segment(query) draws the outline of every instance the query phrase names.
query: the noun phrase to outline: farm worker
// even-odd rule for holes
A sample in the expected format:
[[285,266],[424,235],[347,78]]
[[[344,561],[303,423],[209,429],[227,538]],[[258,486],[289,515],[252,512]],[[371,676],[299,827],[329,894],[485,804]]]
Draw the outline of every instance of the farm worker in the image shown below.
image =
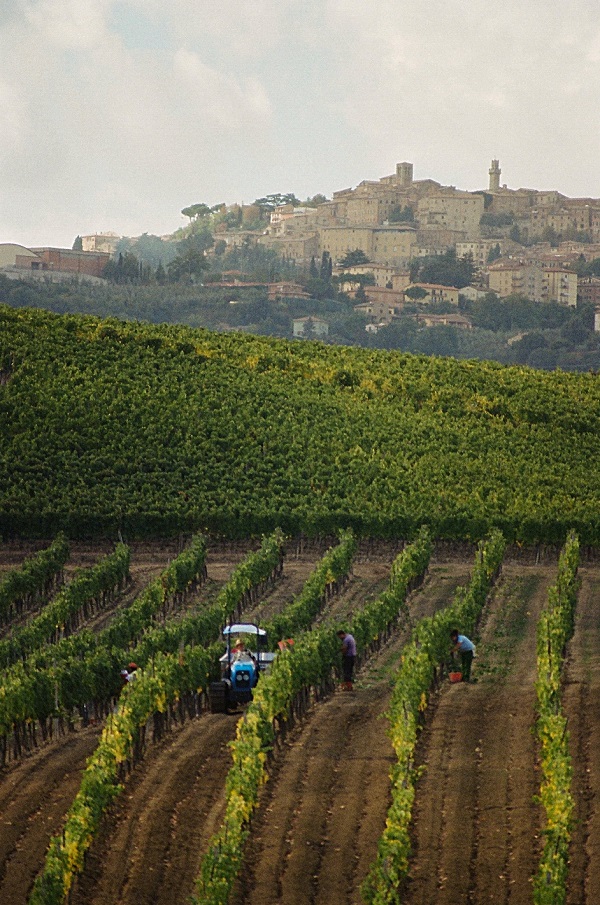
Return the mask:
[[244,660],[249,659],[249,655],[246,650],[246,646],[241,638],[237,638],[235,644],[233,648],[233,656],[235,660]]
[[126,686],[129,680],[129,674],[127,669],[122,669],[120,672],[121,679],[122,683],[122,687]]
[[131,682],[136,679],[137,675],[136,671],[138,666],[133,662],[128,664],[128,668],[127,682]]
[[450,634],[453,646],[452,653],[456,652],[460,653],[461,660],[462,682],[470,682],[471,668],[475,650],[475,645],[467,636],[459,634],[458,630],[454,629]]
[[340,630],[336,633],[341,640],[343,681],[343,687],[347,690],[352,690],[353,684],[354,671],[356,656],[356,643],[354,637],[349,633],[344,630]]

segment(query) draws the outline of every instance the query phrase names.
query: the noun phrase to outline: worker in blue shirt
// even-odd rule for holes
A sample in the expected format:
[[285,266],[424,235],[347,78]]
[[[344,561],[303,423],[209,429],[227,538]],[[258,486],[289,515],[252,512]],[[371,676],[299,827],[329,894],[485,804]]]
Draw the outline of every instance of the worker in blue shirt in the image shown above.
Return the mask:
[[472,663],[475,650],[475,646],[467,636],[459,634],[458,630],[454,629],[450,634],[452,645],[452,653],[460,653],[461,661],[462,681],[466,683],[470,681]]

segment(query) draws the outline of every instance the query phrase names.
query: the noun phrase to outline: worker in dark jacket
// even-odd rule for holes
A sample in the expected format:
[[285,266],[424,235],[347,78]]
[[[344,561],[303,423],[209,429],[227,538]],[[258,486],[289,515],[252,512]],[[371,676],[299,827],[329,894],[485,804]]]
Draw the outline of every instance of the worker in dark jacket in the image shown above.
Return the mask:
[[353,686],[354,670],[356,658],[356,643],[354,637],[349,633],[344,630],[339,630],[337,634],[342,643],[342,661],[343,683],[342,687],[346,690],[352,690]]

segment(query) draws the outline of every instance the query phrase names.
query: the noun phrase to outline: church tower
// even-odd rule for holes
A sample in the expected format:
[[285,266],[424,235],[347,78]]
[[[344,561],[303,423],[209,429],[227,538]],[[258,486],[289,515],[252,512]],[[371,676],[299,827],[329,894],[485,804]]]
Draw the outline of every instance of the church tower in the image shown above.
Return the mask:
[[396,175],[398,183],[401,187],[409,187],[413,181],[413,164],[408,162],[397,163],[396,170]]
[[493,159],[489,171],[489,192],[498,192],[500,187],[500,179],[501,171],[498,159]]

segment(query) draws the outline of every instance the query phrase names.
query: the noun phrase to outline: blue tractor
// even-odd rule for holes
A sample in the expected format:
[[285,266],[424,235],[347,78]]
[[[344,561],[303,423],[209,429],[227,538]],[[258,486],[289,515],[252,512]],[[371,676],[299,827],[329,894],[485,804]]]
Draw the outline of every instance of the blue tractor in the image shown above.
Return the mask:
[[209,705],[212,713],[225,713],[241,704],[248,703],[252,698],[252,691],[259,679],[260,674],[268,669],[276,654],[266,651],[266,631],[254,623],[239,623],[226,626],[223,630],[223,635],[226,642],[226,653],[220,658],[221,680],[209,684]]

